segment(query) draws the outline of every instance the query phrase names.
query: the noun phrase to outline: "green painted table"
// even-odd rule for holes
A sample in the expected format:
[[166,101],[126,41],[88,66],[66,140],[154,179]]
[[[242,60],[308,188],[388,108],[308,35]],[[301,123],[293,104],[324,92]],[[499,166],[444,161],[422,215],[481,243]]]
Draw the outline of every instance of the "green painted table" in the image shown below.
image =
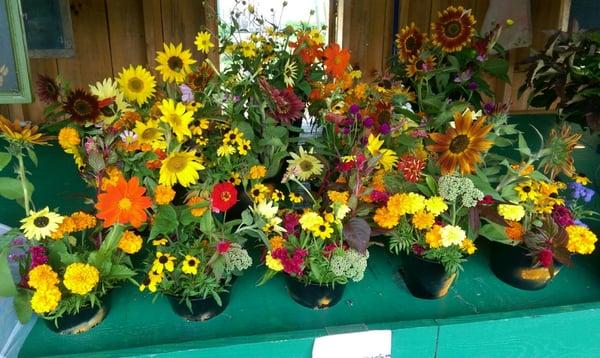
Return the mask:
[[[237,281],[232,291],[231,303],[223,314],[207,322],[197,323],[186,322],[174,314],[165,298],[160,297],[153,303],[150,294],[138,292],[136,287],[128,286],[117,289],[112,296],[112,309],[105,321],[89,332],[75,336],[59,336],[49,331],[41,319],[36,323],[21,352],[22,357],[49,356],[104,357],[127,356],[202,357],[310,357],[314,338],[322,335],[376,329],[391,329],[393,333],[393,356],[436,357],[499,357],[530,356],[591,357],[600,355],[600,264],[597,255],[577,257],[573,268],[563,270],[548,287],[540,291],[524,291],[513,288],[496,279],[488,268],[489,246],[481,242],[479,250],[464,266],[464,270],[446,298],[432,301],[413,298],[407,291],[399,274],[400,258],[389,255],[383,248],[374,247],[364,281],[348,285],[344,298],[337,306],[325,311],[315,311],[299,306],[288,297],[283,279],[279,277],[260,287],[255,287],[263,268],[255,267]],[[76,179],[70,159],[55,148],[44,148],[40,154],[40,169],[33,170],[39,203],[45,205],[57,200],[65,211],[75,208],[85,189]],[[593,153],[597,138],[590,137],[586,148],[576,154],[588,175],[598,183],[597,160]],[[0,202],[0,213],[4,222],[13,225],[18,217],[6,202]]]

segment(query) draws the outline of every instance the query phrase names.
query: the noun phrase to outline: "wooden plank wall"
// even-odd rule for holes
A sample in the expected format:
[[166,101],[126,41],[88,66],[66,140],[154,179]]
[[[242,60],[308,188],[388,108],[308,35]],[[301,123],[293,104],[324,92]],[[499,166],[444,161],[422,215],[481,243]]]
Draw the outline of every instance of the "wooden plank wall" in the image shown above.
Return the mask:
[[[162,50],[163,42],[183,43],[185,47],[192,49],[195,57],[200,59],[200,54],[196,52],[193,43],[196,32],[206,28],[216,33],[216,0],[71,0],[71,14],[75,39],[76,54],[73,58],[55,59],[30,59],[30,65],[33,82],[39,73],[54,77],[58,75],[70,81],[73,87],[83,87],[111,76],[116,76],[124,66],[131,64],[140,64],[154,69],[156,50]],[[0,113],[11,118],[30,120],[37,123],[42,120],[43,104],[36,100],[32,105],[0,105]]]

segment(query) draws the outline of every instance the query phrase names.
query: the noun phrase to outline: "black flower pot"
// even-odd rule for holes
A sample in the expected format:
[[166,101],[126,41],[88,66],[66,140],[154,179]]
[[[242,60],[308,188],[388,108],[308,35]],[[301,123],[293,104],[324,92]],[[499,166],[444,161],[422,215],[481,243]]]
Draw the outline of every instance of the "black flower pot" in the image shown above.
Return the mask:
[[442,264],[416,256],[411,254],[406,257],[401,273],[408,289],[413,296],[424,299],[437,299],[446,296],[455,279],[456,274],[448,275],[445,270]]
[[45,321],[50,330],[63,335],[77,334],[86,332],[101,323],[109,312],[110,306],[110,301],[108,297],[105,297],[102,303],[93,307],[90,306],[80,309],[78,313],[72,314],[66,314],[56,319],[47,319]]
[[211,295],[205,298],[199,297],[190,299],[191,303],[191,311],[186,304],[185,300],[178,296],[167,295],[169,301],[174,312],[178,315],[189,321],[206,321],[218,315],[224,311],[229,304],[230,294],[229,292],[224,292],[219,295],[221,299],[221,305],[219,305]]
[[291,276],[285,275],[287,287],[289,294],[295,301],[303,306],[313,309],[326,309],[335,305],[341,300],[346,285],[338,284],[332,287],[332,286],[313,284],[306,285]]
[[[533,257],[529,255],[529,251],[525,248],[521,246],[513,246],[492,241],[490,261],[490,266],[495,276],[504,282],[514,287],[525,290],[538,290],[543,288],[554,278],[547,267],[534,267]],[[563,266],[559,263],[555,263],[554,270],[554,275],[558,274],[559,270]]]

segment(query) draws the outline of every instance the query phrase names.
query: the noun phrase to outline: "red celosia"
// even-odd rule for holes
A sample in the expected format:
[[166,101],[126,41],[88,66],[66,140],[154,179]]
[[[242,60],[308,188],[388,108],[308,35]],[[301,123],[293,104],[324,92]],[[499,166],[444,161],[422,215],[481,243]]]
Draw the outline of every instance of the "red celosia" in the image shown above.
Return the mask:
[[223,241],[219,241],[216,246],[217,252],[220,254],[224,254],[228,252],[230,248],[232,243],[231,242],[226,240],[221,240]]
[[298,276],[302,276],[303,273],[304,259],[308,254],[306,250],[297,247],[291,257],[290,256],[288,251],[284,248],[279,248],[272,251],[272,257],[278,259],[282,262],[284,272],[290,274]]
[[383,204],[381,203],[386,203],[389,198],[389,194],[387,192],[383,192],[378,190],[372,190],[370,194],[370,198],[373,202]]
[[562,227],[564,227],[575,224],[571,212],[568,208],[563,205],[554,205],[551,215],[556,224]]
[[298,235],[297,230],[299,223],[299,215],[295,213],[291,212],[293,213],[288,213],[284,215],[283,222],[283,226],[286,230],[285,236],[292,235]]
[[492,205],[496,202],[495,201],[491,195],[485,195],[482,200],[479,201],[479,204],[484,205]]
[[544,267],[550,267],[553,263],[553,253],[551,249],[547,248],[541,250],[538,256],[539,263]]
[[408,181],[413,183],[417,183],[420,179],[423,171],[426,165],[425,161],[419,159],[411,155],[407,155],[402,157],[398,163],[398,168],[403,174],[404,178]]
[[48,262],[48,257],[47,257],[45,248],[42,246],[33,246],[28,249],[31,256],[31,260],[30,269]]
[[218,213],[225,212],[235,205],[237,201],[237,197],[238,193],[235,187],[232,183],[228,182],[224,182],[218,184],[214,186],[211,196],[211,201],[212,211]]

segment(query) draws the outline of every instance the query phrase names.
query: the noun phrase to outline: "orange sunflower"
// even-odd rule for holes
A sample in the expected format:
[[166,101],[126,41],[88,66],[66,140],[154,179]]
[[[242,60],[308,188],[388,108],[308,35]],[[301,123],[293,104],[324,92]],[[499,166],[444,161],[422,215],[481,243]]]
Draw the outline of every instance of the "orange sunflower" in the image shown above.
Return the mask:
[[409,26],[407,26],[402,29],[400,33],[396,35],[396,39],[395,41],[398,52],[399,59],[403,62],[406,62],[414,56],[418,56],[423,46],[426,41],[426,36],[416,27],[414,22]]
[[149,208],[152,204],[151,199],[144,195],[146,189],[139,185],[138,177],[134,177],[127,181],[122,176],[115,185],[109,185],[105,192],[98,195],[98,202],[95,207],[98,209],[97,217],[104,220],[104,227],[108,227],[116,223],[125,224],[129,223],[136,229],[146,221],[147,216],[145,209]]
[[476,22],[470,10],[465,10],[462,6],[456,7],[451,6],[442,12],[438,12],[438,21],[431,24],[432,41],[435,45],[439,46],[445,51],[450,53],[459,51],[470,42],[475,32],[474,25]]
[[419,73],[423,72],[430,71],[435,67],[435,58],[431,55],[423,59],[419,57],[414,56],[410,58],[409,62],[406,67],[406,72],[409,77],[413,77]]
[[348,66],[350,59],[350,52],[346,49],[342,49],[338,44],[334,43],[328,46],[325,50],[323,54],[325,58],[324,63],[326,72],[336,78],[341,78],[345,71]]
[[488,132],[492,129],[492,125],[484,125],[484,119],[473,120],[474,112],[467,110],[463,113],[457,112],[454,114],[455,128],[449,127],[445,133],[431,133],[430,137],[435,143],[427,146],[428,150],[439,153],[438,162],[441,168],[442,174],[451,173],[459,166],[462,174],[467,174],[473,172],[475,165],[481,161],[481,153],[486,151],[491,147],[493,143],[485,138]]
[[559,128],[560,129],[555,128],[551,130],[547,146],[550,150],[548,155],[542,159],[540,163],[545,173],[549,175],[552,180],[561,172],[567,176],[571,177],[576,174],[572,153],[575,147],[582,136],[582,134],[572,132],[571,127],[566,124]]

